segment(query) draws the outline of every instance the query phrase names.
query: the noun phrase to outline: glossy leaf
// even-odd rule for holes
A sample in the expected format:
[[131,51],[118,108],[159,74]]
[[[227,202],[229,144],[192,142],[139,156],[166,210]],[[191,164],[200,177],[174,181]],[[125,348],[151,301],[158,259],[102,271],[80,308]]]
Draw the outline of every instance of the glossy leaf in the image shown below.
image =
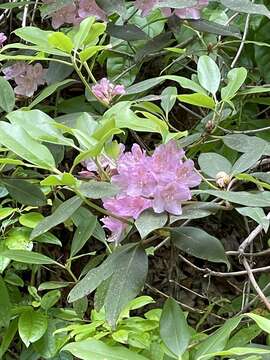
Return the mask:
[[183,251],[193,256],[210,261],[215,262],[222,262],[228,264],[228,260],[225,254],[224,248],[221,242],[215,237],[210,235],[206,232],[198,228],[185,226],[187,227],[173,228],[170,229],[171,234],[171,238],[174,245]]
[[52,228],[65,221],[81,206],[82,202],[82,201],[79,197],[75,196],[62,203],[56,210],[55,210],[53,214],[45,218],[40,222],[39,223],[32,232],[30,238],[33,239],[45,233],[51,229]]
[[26,205],[37,206],[43,206],[47,204],[46,198],[44,194],[40,189],[40,187],[35,184],[30,183],[29,181],[9,178],[5,179],[0,180],[5,186],[9,193],[12,198],[19,203]]
[[6,250],[2,252],[1,251],[1,256],[3,256],[12,260],[23,263],[29,264],[46,265],[53,264],[57,264],[57,262],[50,258],[42,254],[25,250]]
[[165,225],[168,219],[168,215],[164,213],[160,214],[155,213],[151,210],[145,210],[139,217],[135,222],[135,225],[140,234],[141,238],[143,239],[153,231],[161,228]]
[[201,169],[205,174],[213,178],[215,178],[218,173],[220,172],[224,172],[228,174],[230,174],[231,173],[232,165],[229,160],[226,159],[226,158],[219,154],[215,153],[201,153],[198,160]]
[[11,316],[11,304],[9,294],[5,283],[2,277],[0,275],[0,295],[1,293],[0,300],[0,326],[7,327],[8,327],[10,322]]
[[160,321],[160,334],[163,341],[170,351],[175,355],[179,357],[185,352],[188,346],[191,336],[191,335],[184,313],[180,307],[174,299],[170,298],[165,302],[163,309]]
[[0,109],[2,109],[6,112],[8,113],[8,112],[12,111],[15,105],[15,96],[14,91],[9,82],[2,77],[0,77]]
[[145,282],[148,271],[148,258],[144,250],[140,245],[136,245],[125,253],[125,257],[121,256],[117,258],[117,266],[114,271],[109,284],[104,303],[106,319],[111,326],[115,327],[116,323],[121,312],[126,305],[139,294]]
[[77,227],[71,245],[70,257],[74,257],[83,247],[89,239],[93,233],[96,227],[97,221],[97,217],[93,215],[90,211],[85,208],[82,207],[76,211],[73,215],[73,220],[75,223]]
[[212,58],[206,55],[204,55],[199,58],[197,70],[198,72],[198,78],[201,86],[208,91],[213,94],[214,94],[218,91],[221,79],[221,75],[219,69],[217,65]]
[[130,350],[123,346],[110,346],[99,340],[90,339],[85,341],[71,343],[66,345],[62,350],[70,352],[74,356],[79,359],[86,360],[104,360],[102,359],[111,360],[148,360],[145,357]]
[[118,194],[119,192],[119,188],[113,184],[107,182],[97,181],[92,180],[87,182],[82,182],[82,183],[79,188],[79,190],[85,197],[93,199],[99,199],[108,197],[112,197]]
[[0,122],[0,143],[1,143],[16,154],[29,162],[46,169],[50,169],[55,168],[55,162],[53,157],[48,148],[34,140],[33,140],[23,128],[17,125],[13,124],[9,124],[5,122]]
[[230,70],[227,76],[228,78],[228,83],[225,87],[221,89],[221,96],[223,100],[230,100],[235,96],[237,92],[245,82],[247,75],[247,71],[245,68],[241,67],[242,68],[237,68]]
[[30,344],[35,342],[41,338],[43,336],[47,329],[47,317],[43,314],[40,312],[32,310],[28,310],[30,311],[23,312],[20,317],[19,320],[18,326],[19,334],[26,347],[29,347]]

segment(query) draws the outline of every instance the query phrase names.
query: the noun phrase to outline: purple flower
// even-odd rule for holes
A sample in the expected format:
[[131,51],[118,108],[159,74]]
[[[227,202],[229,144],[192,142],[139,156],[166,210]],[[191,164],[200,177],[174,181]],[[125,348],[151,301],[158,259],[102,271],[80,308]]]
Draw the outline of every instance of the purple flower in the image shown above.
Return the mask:
[[108,80],[107,78],[102,78],[97,84],[92,87],[92,91],[95,97],[105,103],[108,104],[112,101],[115,96],[125,94],[125,90],[124,86],[120,85],[115,85]]
[[10,66],[2,70],[5,75],[5,79],[10,80],[14,80],[17,86],[14,88],[15,93],[22,96],[31,97],[37,89],[39,85],[45,84],[45,76],[48,69],[44,69],[40,63],[36,63],[35,65],[31,65],[21,62]]
[[137,219],[140,214],[147,208],[152,208],[157,213],[161,213],[165,211],[175,215],[180,215],[182,212],[181,203],[191,199],[191,193],[190,188],[194,187],[200,184],[201,178],[195,170],[193,161],[189,160],[184,161],[183,158],[185,154],[183,150],[178,147],[176,142],[172,140],[169,143],[158,146],[152,156],[148,156],[137,144],[133,145],[131,151],[125,153],[120,156],[117,162],[117,174],[112,176],[111,181],[118,186],[121,190],[120,194],[116,197],[104,200],[104,207],[114,214],[127,218]]
[[165,185],[158,185],[155,190],[154,198],[153,203],[153,210],[157,213],[161,213],[165,211],[175,215],[182,215],[181,201],[191,200],[191,193],[189,189],[186,185],[179,182],[173,182]]
[[2,46],[7,39],[6,35],[2,32],[0,32],[0,46]]
[[175,9],[175,15],[182,19],[196,19],[194,20],[200,19],[200,10],[204,7],[208,5],[209,1],[207,0],[198,0],[197,3],[197,5],[193,7],[181,9]]
[[152,205],[152,201],[139,196],[138,197],[124,196],[121,195],[114,198],[109,198],[104,200],[103,203],[104,208],[115,214],[122,217],[131,218],[137,219],[141,213]]

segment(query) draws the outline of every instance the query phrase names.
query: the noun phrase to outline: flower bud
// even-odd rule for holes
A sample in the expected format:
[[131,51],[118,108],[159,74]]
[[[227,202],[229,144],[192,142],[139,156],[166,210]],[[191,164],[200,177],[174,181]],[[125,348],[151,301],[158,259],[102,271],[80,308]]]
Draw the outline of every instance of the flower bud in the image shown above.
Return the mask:
[[216,179],[216,183],[220,188],[224,188],[230,183],[231,179],[230,174],[229,176],[226,172],[222,171],[218,173],[217,172]]

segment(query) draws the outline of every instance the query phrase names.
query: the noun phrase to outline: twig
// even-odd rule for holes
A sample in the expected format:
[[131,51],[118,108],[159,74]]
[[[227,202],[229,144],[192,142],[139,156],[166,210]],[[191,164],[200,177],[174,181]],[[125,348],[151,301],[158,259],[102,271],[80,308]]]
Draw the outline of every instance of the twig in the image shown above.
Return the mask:
[[[252,305],[260,298],[258,294],[257,296],[255,296],[249,303],[248,302],[242,310],[241,308],[241,311],[236,314],[236,316],[241,315],[243,313],[247,312]],[[262,290],[263,294],[264,293],[268,290],[270,289],[270,283],[268,283]]]
[[[241,244],[239,247],[239,254],[242,255],[244,254],[245,250],[251,243],[260,233],[263,229],[263,225],[258,225],[249,235]],[[268,221],[269,219],[270,221],[270,211],[266,217]]]
[[[248,275],[248,274],[247,270],[238,271],[234,272],[220,272],[214,271],[208,268],[201,268],[195,265],[190,261],[183,256],[184,255],[179,254],[179,257],[185,262],[196,270],[205,274],[204,277],[208,276],[223,277],[223,278],[228,277],[241,276]],[[254,273],[258,273],[263,272],[270,271],[270,266],[266,266],[264,267],[251,269],[251,272]]]
[[[235,57],[233,61],[232,60],[231,68],[234,68],[241,54],[244,47],[245,41],[248,33],[250,20],[250,14],[248,14],[246,19],[244,31],[240,46]],[[252,0],[252,3],[254,3],[254,0]]]
[[244,256],[242,260],[242,261],[245,268],[248,274],[249,279],[252,285],[256,291],[261,300],[263,301],[267,309],[270,311],[270,304],[268,300],[259,286],[253,274],[253,272],[249,265],[249,264],[246,258]]

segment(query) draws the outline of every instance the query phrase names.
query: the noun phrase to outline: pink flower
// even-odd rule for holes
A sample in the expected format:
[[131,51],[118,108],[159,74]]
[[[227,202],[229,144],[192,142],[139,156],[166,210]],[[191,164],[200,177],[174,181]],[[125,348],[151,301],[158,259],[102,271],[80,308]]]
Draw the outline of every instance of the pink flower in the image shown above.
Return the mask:
[[137,9],[141,10],[142,14],[142,16],[146,16],[151,12],[155,5],[157,5],[159,2],[159,0],[136,0],[134,4]]
[[103,205],[105,209],[119,216],[128,218],[132,218],[137,219],[141,213],[152,205],[152,201],[139,196],[138,197],[124,196],[118,196],[114,198],[105,199],[103,202]]
[[176,14],[179,18],[186,19],[193,19],[195,20],[200,19],[200,10],[204,7],[208,5],[209,1],[207,0],[198,0],[197,3],[197,5],[193,7],[181,9],[175,9],[175,16]]
[[0,46],[2,46],[7,39],[6,35],[2,32],[0,32]]
[[176,182],[172,182],[174,183],[169,183],[165,185],[159,185],[155,190],[154,198],[153,203],[153,208],[156,213],[161,213],[165,211],[175,215],[180,215],[182,212],[181,201],[185,201],[191,199],[191,193],[188,187],[183,184]]
[[131,151],[125,153],[120,156],[117,162],[117,174],[112,176],[111,181],[118,186],[121,190],[120,194],[116,197],[104,200],[104,207],[114,214],[127,218],[137,219],[142,212],[146,209],[151,208],[157,213],[161,213],[165,211],[175,215],[180,215],[182,212],[181,203],[191,199],[191,193],[190,188],[194,187],[200,184],[201,178],[195,170],[193,161],[189,160],[183,161],[184,151],[178,147],[176,142],[172,140],[168,143],[157,147],[152,156],[147,156],[137,143],[133,145]]
[[103,227],[108,229],[111,233],[110,237],[106,240],[110,242],[115,242],[116,244],[120,242],[123,233],[127,227],[127,224],[119,220],[112,217],[105,217],[100,220],[102,221],[104,225]]
[[204,7],[208,5],[209,1],[210,0],[197,0],[197,4],[196,5],[192,7],[188,7],[181,9],[175,9],[172,13],[171,9],[163,5],[165,1],[161,0],[139,0],[135,1],[135,7],[137,7],[142,12],[142,16],[146,16],[150,13],[153,8],[159,8],[161,9],[164,16],[168,17],[172,15],[173,13],[182,19],[199,19],[200,17],[200,10]]
[[108,80],[107,78],[102,78],[97,84],[92,87],[92,91],[94,95],[98,99],[107,104],[110,104],[114,97],[116,96],[125,94],[125,90],[124,86],[120,85],[115,85]]
[[90,16],[94,16],[101,20],[106,21],[107,17],[106,18],[106,13],[97,5],[95,0],[80,0],[79,3],[79,8],[78,12],[79,16],[83,19]]
[[30,65],[25,63],[17,63],[13,65],[4,69],[3,72],[5,75],[5,79],[9,80],[13,79],[17,85],[14,90],[16,94],[27,97],[31,97],[37,89],[39,85],[45,84],[45,77],[47,70],[43,68],[39,62],[34,65]]
[[150,158],[146,156],[145,152],[143,152],[138,144],[133,144],[131,151],[124,154],[119,158],[118,163],[117,170],[118,174],[112,177],[112,182],[120,187],[124,193],[130,196],[137,196],[144,195],[148,196],[153,190],[156,185],[155,179],[150,169]]

